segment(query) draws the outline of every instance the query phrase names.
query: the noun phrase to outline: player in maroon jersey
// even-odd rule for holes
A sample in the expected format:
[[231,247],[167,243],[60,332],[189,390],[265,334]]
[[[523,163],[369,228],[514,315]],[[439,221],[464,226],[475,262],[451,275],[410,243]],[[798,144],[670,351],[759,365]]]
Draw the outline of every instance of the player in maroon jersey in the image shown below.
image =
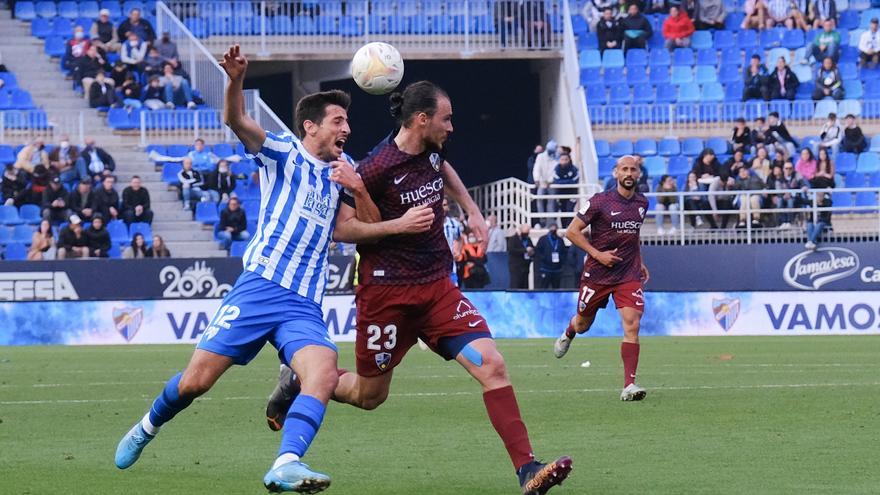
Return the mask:
[[[412,209],[428,207],[433,211],[433,223],[426,233],[384,236],[371,244],[359,243],[359,284],[356,294],[357,317],[356,372],[342,371],[333,399],[367,410],[375,409],[388,397],[394,369],[420,337],[436,353],[448,360],[455,360],[480,383],[489,417],[509,453],[524,494],[543,494],[566,478],[571,469],[571,458],[562,457],[546,465],[536,461],[503,358],[497,349],[486,322],[477,309],[450,280],[452,257],[443,229],[443,201],[446,194],[461,205],[469,217],[469,225],[485,243],[489,239],[482,215],[454,170],[442,157],[442,147],[452,130],[452,106],[445,92],[430,82],[422,81],[408,86],[403,93],[391,95],[392,112],[401,126],[399,131],[382,142],[356,168],[379,211],[374,212],[342,206],[338,218],[337,235],[344,235],[346,218],[355,217],[369,223],[393,221]],[[290,402],[296,394],[296,378],[284,372],[266,410],[271,429],[280,428]]]
[[[627,155],[617,161],[614,171],[617,187],[592,196],[583,206],[567,229],[567,239],[589,254],[581,279],[577,312],[562,335],[555,342],[554,353],[558,359],[566,354],[575,335],[589,331],[599,309],[605,308],[611,295],[623,321],[624,337],[621,346],[621,355],[624,366],[624,387],[620,397],[623,401],[636,401],[644,399],[647,391],[635,383],[639,354],[639,336],[640,320],[645,308],[643,285],[648,281],[649,273],[641,258],[639,235],[648,207],[648,200],[636,190],[642,172],[635,157]],[[582,232],[590,226],[590,239]]]

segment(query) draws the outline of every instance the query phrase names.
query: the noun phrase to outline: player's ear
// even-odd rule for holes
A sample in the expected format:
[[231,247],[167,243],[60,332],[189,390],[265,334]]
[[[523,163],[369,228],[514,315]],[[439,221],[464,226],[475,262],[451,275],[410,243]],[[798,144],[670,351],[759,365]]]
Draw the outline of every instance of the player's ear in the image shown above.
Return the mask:
[[307,135],[314,136],[317,131],[318,125],[314,122],[310,120],[305,120],[303,123],[303,127]]

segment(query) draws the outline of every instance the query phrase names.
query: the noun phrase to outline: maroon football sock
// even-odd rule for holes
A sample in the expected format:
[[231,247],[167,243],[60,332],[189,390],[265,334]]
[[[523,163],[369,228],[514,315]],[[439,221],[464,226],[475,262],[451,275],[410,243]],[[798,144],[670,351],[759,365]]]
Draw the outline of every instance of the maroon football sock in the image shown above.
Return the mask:
[[577,333],[576,331],[571,324],[572,323],[569,323],[565,331],[565,335],[570,339],[576,338],[575,337]]
[[517,470],[534,459],[527,430],[521,418],[515,394],[512,386],[509,385],[505,387],[484,392],[483,398],[490,420],[503,442],[510,456],[514,466]]
[[622,342],[621,347],[621,357],[624,365],[625,383],[625,387],[633,383],[634,383],[638,365],[640,345],[636,343]]

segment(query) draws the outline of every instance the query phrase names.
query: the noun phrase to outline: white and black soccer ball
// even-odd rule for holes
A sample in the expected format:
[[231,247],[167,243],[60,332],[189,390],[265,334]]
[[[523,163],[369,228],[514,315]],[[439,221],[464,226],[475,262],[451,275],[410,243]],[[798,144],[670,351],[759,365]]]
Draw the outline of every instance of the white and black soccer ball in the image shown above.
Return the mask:
[[381,42],[373,42],[365,45],[358,50],[351,61],[351,75],[357,85],[367,93],[378,95],[386,94],[394,90],[400,83],[404,74],[404,62],[398,50],[390,44]]

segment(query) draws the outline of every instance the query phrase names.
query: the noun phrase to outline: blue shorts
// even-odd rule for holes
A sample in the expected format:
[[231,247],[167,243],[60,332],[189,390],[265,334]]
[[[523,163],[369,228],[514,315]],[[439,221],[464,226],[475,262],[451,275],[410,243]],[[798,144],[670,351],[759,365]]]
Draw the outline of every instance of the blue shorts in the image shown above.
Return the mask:
[[279,360],[290,365],[294,354],[305,346],[318,345],[337,351],[324,321],[321,307],[316,303],[299,295],[294,292],[249,271],[244,271],[234,286],[225,297],[199,342],[197,348],[233,358],[236,364],[243,365],[251,361],[260,351],[266,342],[270,342],[278,351]]

